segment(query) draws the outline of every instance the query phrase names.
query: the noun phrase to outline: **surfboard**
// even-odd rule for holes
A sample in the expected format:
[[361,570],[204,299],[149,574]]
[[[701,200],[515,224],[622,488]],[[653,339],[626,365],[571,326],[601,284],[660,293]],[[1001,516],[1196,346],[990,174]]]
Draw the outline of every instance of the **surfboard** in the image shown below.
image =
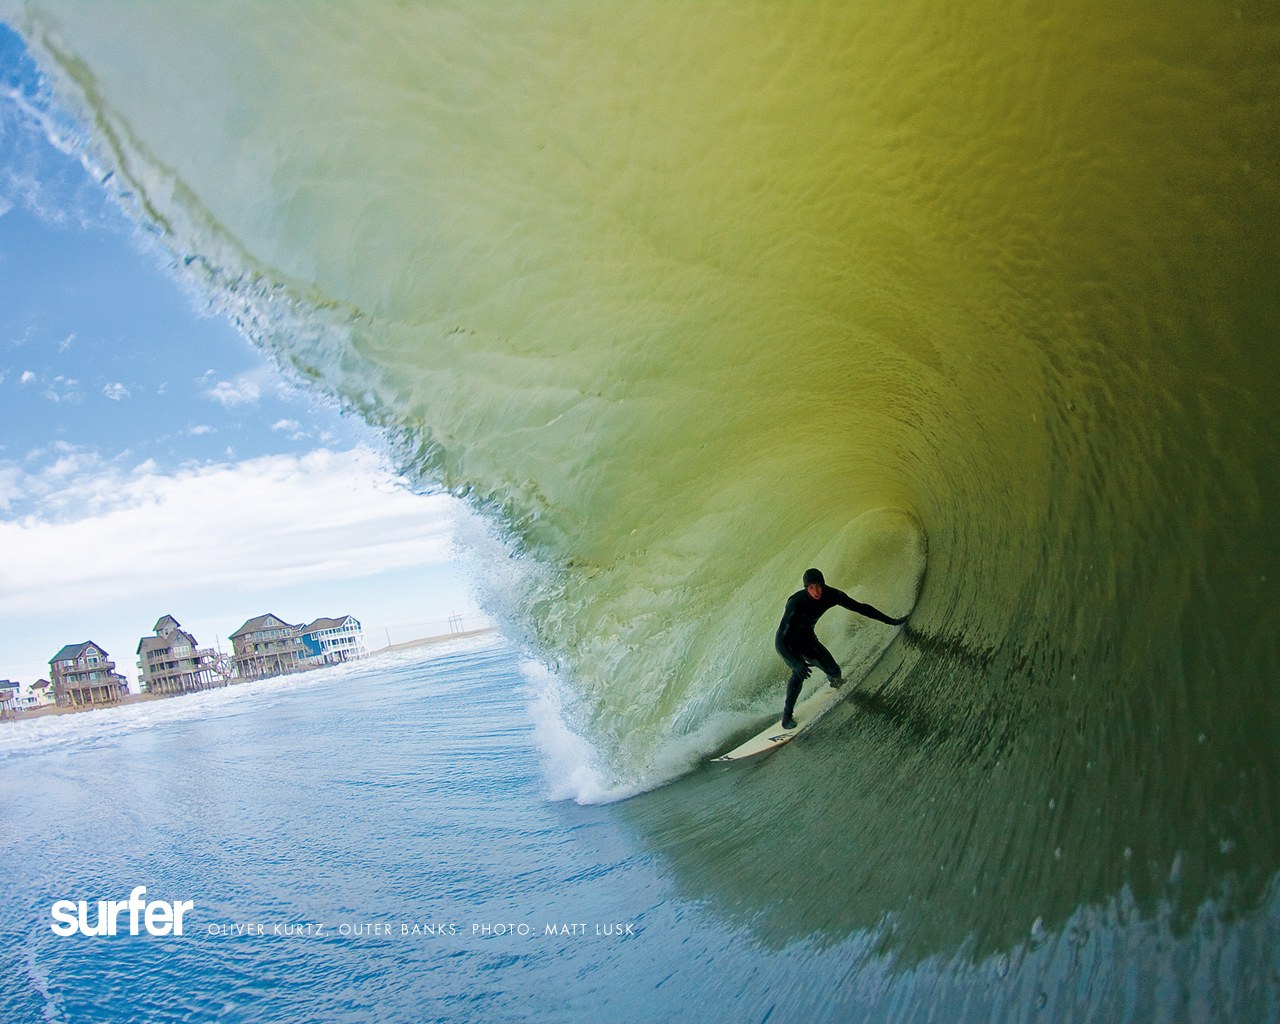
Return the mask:
[[[739,746],[712,760],[716,762],[730,762],[749,758],[775,750],[812,728],[818,720],[858,687],[859,680],[852,680],[847,677],[839,688],[831,687],[820,669],[815,668],[806,685],[806,689],[812,686],[815,675],[820,684],[807,698],[802,694],[792,714],[797,726],[792,729],[783,729],[780,719]],[[872,665],[867,671],[874,666],[903,627],[884,627],[886,636]]]

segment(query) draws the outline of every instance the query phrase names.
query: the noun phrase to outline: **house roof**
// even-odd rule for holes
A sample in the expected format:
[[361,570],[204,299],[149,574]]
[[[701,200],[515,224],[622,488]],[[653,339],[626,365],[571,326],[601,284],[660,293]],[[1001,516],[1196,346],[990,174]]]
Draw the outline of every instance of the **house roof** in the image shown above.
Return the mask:
[[140,639],[137,649],[138,654],[151,650],[170,649],[180,638],[184,638],[193,648],[198,646],[192,634],[178,629],[171,633],[163,636],[145,636]]
[[235,633],[231,634],[231,639],[262,629],[277,628],[273,625],[268,625],[269,620],[273,620],[281,626],[293,629],[301,628],[269,613],[247,620]]
[[34,683],[28,688],[32,691],[48,688],[52,684],[47,680],[42,679]]
[[180,628],[180,624],[173,616],[166,614],[159,619],[153,627],[154,632],[159,633],[164,627],[166,623],[171,623],[174,629]]
[[304,628],[303,632],[307,634],[313,633],[319,630],[339,627],[352,618],[349,614],[338,618],[334,618],[324,617],[318,618]]
[[50,659],[50,664],[64,660],[71,660],[79,658],[89,646],[96,648],[99,654],[106,658],[107,654],[100,645],[89,640],[78,644],[64,646],[54,657]]

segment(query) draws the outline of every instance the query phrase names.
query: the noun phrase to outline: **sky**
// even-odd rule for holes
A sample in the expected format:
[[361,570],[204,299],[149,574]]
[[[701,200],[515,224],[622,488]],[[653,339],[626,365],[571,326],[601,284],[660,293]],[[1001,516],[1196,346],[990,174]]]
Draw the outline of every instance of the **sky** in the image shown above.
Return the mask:
[[369,648],[449,631],[449,616],[460,614],[467,629],[486,624],[471,593],[469,561],[454,538],[473,525],[466,508],[448,494],[418,494],[394,474],[381,437],[363,422],[283,378],[276,366],[180,281],[153,237],[129,220],[83,158],[81,130],[53,105],[42,77],[16,34],[0,23],[0,676],[27,686],[48,674],[48,662],[63,645],[90,640],[105,648],[137,693],[136,647],[161,616],[172,613],[203,647],[222,643],[248,618],[270,611],[293,623],[350,613],[363,623]]

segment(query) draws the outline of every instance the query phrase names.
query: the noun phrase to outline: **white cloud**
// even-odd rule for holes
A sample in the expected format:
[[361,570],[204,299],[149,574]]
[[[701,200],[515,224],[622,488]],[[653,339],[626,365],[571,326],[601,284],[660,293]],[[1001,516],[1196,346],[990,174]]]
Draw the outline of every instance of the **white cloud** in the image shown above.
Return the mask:
[[123,383],[108,383],[103,387],[102,392],[107,398],[118,401],[130,397],[130,391]]
[[16,500],[39,509],[36,515],[45,517],[80,518],[102,512],[100,497],[110,491],[77,487],[76,481],[98,476],[119,475],[119,470],[107,463],[97,454],[56,439],[45,447],[31,450],[26,457],[27,464],[43,464],[34,472],[21,470],[13,463],[0,463],[0,479],[7,481],[4,509],[8,510]]
[[45,457],[53,453],[64,454],[70,454],[84,451],[80,447],[59,439],[51,440],[46,446],[31,449],[26,456],[27,460],[33,462]]
[[[287,436],[290,441],[297,441],[311,438],[311,433],[302,430],[300,421],[292,419],[280,419],[269,428],[273,431],[289,431]],[[332,436],[322,435],[321,441],[331,440]]]
[[56,403],[68,402],[79,403],[83,397],[75,388],[79,384],[78,380],[59,375],[52,379],[46,386],[44,397]]
[[13,466],[0,466],[0,494],[37,495],[38,512],[0,524],[0,614],[28,616],[113,607],[135,599],[162,604],[178,595],[217,589],[249,591],[371,575],[391,569],[444,562],[450,549],[455,507],[448,496],[417,496],[402,486],[379,456],[363,447],[347,452],[314,451],[304,456],[270,456],[233,464],[217,464],[161,475],[149,461],[126,473],[80,453],[68,454],[38,475],[15,482]]
[[20,383],[24,385],[33,381],[36,379],[36,375],[31,371],[24,371],[21,376]]
[[60,342],[58,348],[60,353],[65,352],[69,349],[76,336],[76,335],[73,331],[67,338]]
[[0,511],[8,511],[13,501],[18,500],[23,496],[22,478],[23,474],[19,468],[11,463],[0,463]]
[[229,408],[244,404],[255,404],[261,395],[261,385],[255,378],[256,374],[242,373],[232,382],[220,381],[206,390],[205,394]]
[[204,424],[191,427],[188,432],[191,436],[196,436],[208,434],[216,432],[215,428]]

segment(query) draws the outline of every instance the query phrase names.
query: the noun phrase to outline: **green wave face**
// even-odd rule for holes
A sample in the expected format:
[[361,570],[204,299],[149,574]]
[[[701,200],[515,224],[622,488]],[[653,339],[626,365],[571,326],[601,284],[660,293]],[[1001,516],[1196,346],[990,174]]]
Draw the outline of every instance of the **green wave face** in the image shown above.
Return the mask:
[[[602,788],[638,789],[672,776],[778,706],[783,670],[771,646],[782,603],[811,563],[861,599],[889,604],[916,567],[865,557],[896,542],[875,509],[905,509],[928,538],[928,573],[911,626],[829,734],[817,778],[789,751],[764,769],[831,812],[802,835],[838,847],[875,834],[877,856],[927,849],[973,876],[938,891],[952,939],[977,930],[1005,942],[1037,905],[1070,908],[1129,888],[1141,898],[1255,897],[1276,869],[1277,461],[1280,20],[1273,4],[913,3],[166,3],[31,3],[10,12],[93,123],[100,150],[170,246],[287,363],[398,436],[407,465],[498,514],[528,571],[493,570],[502,602],[569,685],[568,723],[599,750]],[[884,907],[864,890],[833,911],[776,910],[780,935],[873,926]],[[717,835],[753,804],[738,785],[716,797],[690,781]],[[914,766],[863,780],[876,801],[839,802],[849,763]],[[863,626],[841,611],[823,621],[838,657],[857,661]],[[696,852],[666,848],[697,890],[708,876]],[[882,896],[901,909],[913,888]]]

